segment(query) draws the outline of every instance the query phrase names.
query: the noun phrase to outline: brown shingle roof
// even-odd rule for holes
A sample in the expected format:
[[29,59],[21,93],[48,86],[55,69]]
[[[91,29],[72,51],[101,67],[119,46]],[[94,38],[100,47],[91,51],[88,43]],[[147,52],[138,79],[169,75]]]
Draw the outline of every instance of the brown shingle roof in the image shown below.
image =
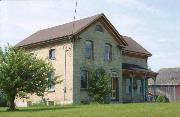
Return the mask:
[[[71,23],[68,23],[57,26],[50,28],[45,29],[38,31],[20,42],[15,46],[21,47],[38,43],[40,43],[55,39],[64,39],[62,38],[68,36],[72,35],[73,23],[74,22],[69,22]],[[125,36],[122,37],[114,27],[105,16],[104,14],[98,14],[96,15],[82,19],[75,21],[74,24],[75,26],[73,31],[75,35],[84,29],[89,25],[98,19],[102,17],[103,17],[108,24],[108,25],[114,32],[118,38],[124,45],[128,45],[129,46],[125,46],[124,50],[130,51],[133,52],[141,53],[149,55],[151,55],[151,54],[135,41],[132,38]]]
[[[22,46],[31,44],[45,41],[52,39],[58,38],[61,37],[68,36],[72,34],[72,32],[73,22],[69,22],[71,23],[68,23],[57,26],[51,28],[45,29],[38,31],[25,39],[17,44],[16,46]],[[86,18],[78,20],[74,22],[75,26],[74,30],[73,32],[76,33],[85,27],[90,23],[97,19],[102,15],[104,14],[99,14],[97,15],[96,15]]]
[[128,46],[125,47],[124,50],[134,52],[146,54],[150,56],[153,55],[149,52],[134,40],[130,37],[126,36],[123,36],[124,40],[127,42]]

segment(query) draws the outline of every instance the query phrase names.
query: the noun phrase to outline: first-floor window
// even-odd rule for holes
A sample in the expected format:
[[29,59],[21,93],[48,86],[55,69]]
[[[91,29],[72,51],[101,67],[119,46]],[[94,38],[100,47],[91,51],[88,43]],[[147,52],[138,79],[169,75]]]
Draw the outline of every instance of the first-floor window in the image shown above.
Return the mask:
[[130,94],[131,88],[131,84],[130,79],[126,79],[126,94]]
[[137,86],[138,94],[142,94],[143,90],[142,85],[142,80],[137,80]]
[[55,86],[52,81],[54,78],[54,74],[53,73],[49,73],[48,76],[48,84],[49,82],[48,86],[48,90],[54,90],[55,88]]
[[82,70],[81,73],[81,88],[87,88],[88,86],[88,71],[86,70]]

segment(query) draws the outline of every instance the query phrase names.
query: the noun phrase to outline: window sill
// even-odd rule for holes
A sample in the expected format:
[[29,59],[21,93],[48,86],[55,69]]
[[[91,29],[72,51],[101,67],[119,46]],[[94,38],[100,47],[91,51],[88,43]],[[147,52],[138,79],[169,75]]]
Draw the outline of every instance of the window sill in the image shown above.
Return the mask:
[[48,91],[49,93],[54,92],[55,92],[55,89],[49,89]]
[[80,91],[88,91],[88,89],[86,88],[81,88]]
[[56,60],[56,58],[52,58],[54,57],[50,58],[48,59],[50,60]]

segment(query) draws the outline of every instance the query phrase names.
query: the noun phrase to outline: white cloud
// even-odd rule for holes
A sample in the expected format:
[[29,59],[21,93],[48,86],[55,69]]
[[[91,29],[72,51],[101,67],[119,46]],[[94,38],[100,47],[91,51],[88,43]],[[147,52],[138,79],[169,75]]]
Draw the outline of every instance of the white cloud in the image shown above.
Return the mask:
[[109,3],[114,3],[125,7],[137,10],[146,11],[160,15],[164,16],[166,14],[160,10],[159,9],[154,7],[147,4],[141,0],[105,0]]
[[[98,0],[87,1],[83,0],[78,2],[78,8],[77,19],[103,12],[107,15],[107,17],[122,35],[130,36],[134,39],[140,44],[153,54],[153,55],[149,60],[150,65],[153,70],[157,70],[162,67],[172,67],[178,65],[180,65],[179,61],[180,57],[179,49],[179,45],[180,40],[178,35],[180,31],[180,25],[173,25],[173,19],[165,17],[160,17],[166,15],[162,11],[155,7],[148,4],[143,0],[105,0],[108,2],[104,2],[104,0]],[[32,34],[36,31],[41,29],[50,27],[62,24],[73,20],[74,8],[75,7],[74,0],[31,0],[25,1],[21,0],[17,1],[10,0],[0,2],[0,46],[5,45],[7,42],[13,45]]]

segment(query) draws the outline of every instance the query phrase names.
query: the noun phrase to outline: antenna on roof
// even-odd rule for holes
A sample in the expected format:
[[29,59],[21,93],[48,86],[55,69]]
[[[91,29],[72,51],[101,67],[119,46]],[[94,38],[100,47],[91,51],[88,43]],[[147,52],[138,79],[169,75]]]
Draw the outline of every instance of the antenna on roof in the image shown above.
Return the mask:
[[[65,61],[64,68],[64,102],[68,101],[66,100],[67,86],[66,79],[67,81],[67,62],[69,61],[66,60],[68,56],[67,55],[68,53],[69,57],[71,57],[72,51],[72,45],[73,47],[72,43],[74,42],[70,42],[71,44],[67,44],[65,43],[63,47],[64,51],[65,60],[64,63]],[[77,7],[77,0],[74,1],[76,1],[75,6],[74,14],[73,21],[72,34],[73,35],[69,37],[69,40],[71,41],[72,38],[72,41],[74,41],[74,37],[75,23],[76,15],[77,9],[76,11]]]
[[77,10],[77,0],[75,0],[75,7],[73,19],[73,23],[72,36],[74,35],[75,25],[76,16]]

